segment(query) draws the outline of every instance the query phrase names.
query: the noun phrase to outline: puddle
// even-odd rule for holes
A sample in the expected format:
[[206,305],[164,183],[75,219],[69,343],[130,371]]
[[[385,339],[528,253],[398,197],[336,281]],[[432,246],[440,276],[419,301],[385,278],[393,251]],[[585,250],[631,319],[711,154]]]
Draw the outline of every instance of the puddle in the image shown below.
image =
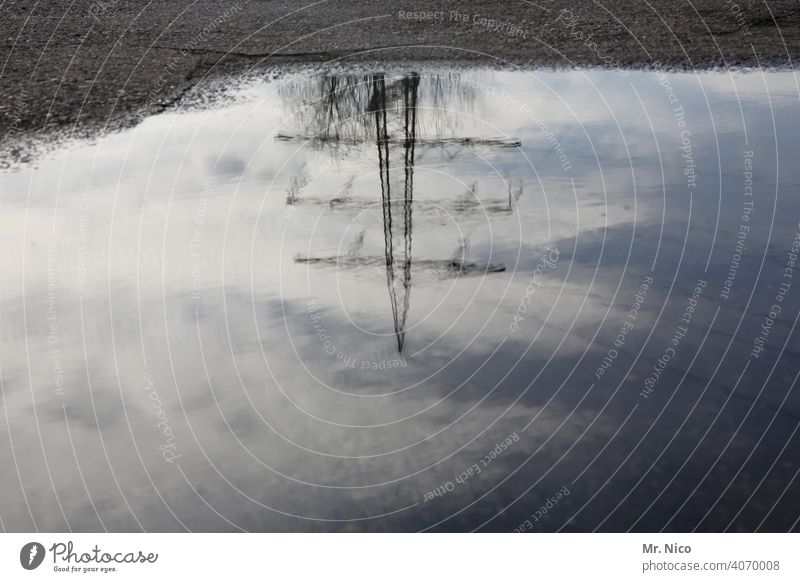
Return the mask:
[[472,530],[567,530],[748,529],[790,529],[793,514],[780,511],[796,491],[797,447],[783,447],[794,438],[800,407],[794,387],[800,356],[795,334],[800,292],[792,278],[800,228],[798,80],[790,72],[748,73],[405,71],[233,80],[225,99],[199,110],[177,110],[149,118],[133,129],[67,148],[2,176],[2,393],[6,430],[0,431],[0,461],[8,470],[1,481],[0,514],[7,530]]

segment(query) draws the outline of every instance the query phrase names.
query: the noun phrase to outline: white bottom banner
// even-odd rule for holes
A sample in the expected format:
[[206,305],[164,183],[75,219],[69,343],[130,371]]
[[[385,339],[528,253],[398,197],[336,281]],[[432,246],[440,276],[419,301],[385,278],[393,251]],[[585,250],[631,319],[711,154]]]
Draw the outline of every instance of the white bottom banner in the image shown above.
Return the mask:
[[454,579],[458,580],[517,579],[615,580],[800,580],[798,552],[800,537],[789,534],[496,534],[52,534],[4,534],[0,536],[0,580],[170,580],[195,575],[202,580],[224,577],[229,580],[258,579],[348,581]]

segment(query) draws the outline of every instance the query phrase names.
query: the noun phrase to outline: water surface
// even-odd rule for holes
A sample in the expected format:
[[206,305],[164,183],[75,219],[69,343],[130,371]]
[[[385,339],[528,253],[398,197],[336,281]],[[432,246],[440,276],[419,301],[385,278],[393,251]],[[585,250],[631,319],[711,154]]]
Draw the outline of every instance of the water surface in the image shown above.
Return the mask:
[[798,84],[792,73],[510,72],[408,69],[231,80],[223,99],[154,116],[128,131],[72,145],[4,175],[0,233],[3,251],[0,458],[0,519],[5,530],[218,531],[439,530],[530,531],[788,530],[797,527],[800,345],[795,331],[800,295],[794,262],[800,239]]

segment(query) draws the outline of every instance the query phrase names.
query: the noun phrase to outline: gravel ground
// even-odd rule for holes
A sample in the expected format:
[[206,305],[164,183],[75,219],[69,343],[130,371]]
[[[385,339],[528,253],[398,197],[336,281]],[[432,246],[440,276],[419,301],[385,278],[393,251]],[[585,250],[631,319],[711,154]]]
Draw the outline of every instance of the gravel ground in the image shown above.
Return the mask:
[[652,66],[654,60],[675,68],[699,68],[757,66],[791,67],[800,53],[800,5],[797,0],[703,0],[696,2],[677,0],[608,0],[591,2],[556,0],[492,2],[471,0],[423,2],[373,0],[369,2],[258,0],[158,0],[42,0],[36,1],[8,0],[1,3],[0,34],[3,67],[0,73],[0,132],[9,152],[15,139],[42,129],[79,132],[130,124],[140,117],[167,107],[205,76],[297,63],[322,63],[340,59],[388,63],[406,60],[441,61],[525,67],[553,67],[579,65],[638,68]]

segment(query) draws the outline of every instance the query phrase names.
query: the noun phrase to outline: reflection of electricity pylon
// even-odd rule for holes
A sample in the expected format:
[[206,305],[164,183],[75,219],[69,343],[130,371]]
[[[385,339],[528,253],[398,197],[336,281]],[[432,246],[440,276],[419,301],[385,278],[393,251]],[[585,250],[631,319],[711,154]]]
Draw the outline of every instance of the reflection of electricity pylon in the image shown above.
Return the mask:
[[[417,105],[420,81],[419,74],[414,73],[399,80],[399,84],[387,86],[384,74],[372,75],[368,110],[373,116],[381,186],[384,239],[384,258],[358,256],[359,245],[345,257],[297,257],[295,261],[313,264],[330,264],[339,267],[384,264],[393,317],[395,335],[399,352],[403,352],[407,316],[409,308],[412,273],[413,187],[415,152],[417,141]],[[505,269],[502,265],[479,265],[466,261],[466,243],[462,241],[461,253],[448,259],[416,261],[421,265],[441,271],[458,275],[480,272],[499,272]],[[393,123],[402,126],[403,140],[393,137],[390,127]],[[405,169],[400,179],[391,170],[399,165]],[[507,147],[509,142],[490,140],[489,145]],[[390,119],[390,112],[399,112],[399,119]],[[398,89],[402,94],[402,103],[396,103]],[[281,139],[291,139],[287,135]]]
[[[409,305],[411,281],[411,261],[414,157],[416,136],[416,112],[419,78],[416,73],[402,79],[403,99],[401,114],[403,121],[404,137],[402,151],[404,171],[402,209],[402,222],[397,228],[393,220],[392,177],[390,172],[392,152],[389,142],[385,80],[383,75],[374,75],[373,80],[373,98],[371,106],[375,121],[379,168],[380,172],[387,282],[393,314],[395,334],[398,346],[398,351],[402,352],[405,339],[405,327]],[[402,235],[402,247],[395,250],[395,229]]]

